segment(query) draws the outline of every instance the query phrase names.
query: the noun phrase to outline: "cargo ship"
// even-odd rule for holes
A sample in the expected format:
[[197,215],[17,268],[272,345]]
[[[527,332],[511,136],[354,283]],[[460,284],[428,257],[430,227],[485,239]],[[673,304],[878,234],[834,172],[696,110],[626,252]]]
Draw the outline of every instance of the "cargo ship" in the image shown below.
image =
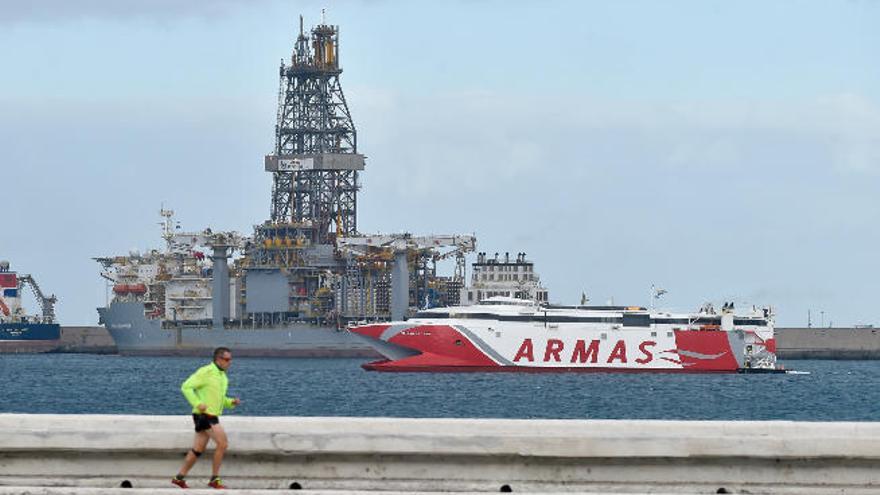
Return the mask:
[[[269,219],[255,226],[252,235],[209,229],[182,232],[170,209],[161,208],[164,248],[96,258],[108,288],[107,304],[97,311],[121,354],[176,355],[203,355],[219,345],[232,348],[237,355],[306,357],[319,356],[378,356],[372,348],[344,330],[351,324],[407,318],[420,308],[456,304],[463,284],[465,253],[475,250],[475,237],[466,235],[363,234],[357,230],[357,194],[360,188],[359,175],[365,168],[365,157],[357,150],[357,134],[340,82],[338,27],[321,22],[307,33],[300,18],[299,33],[289,59],[281,62],[274,150],[262,159],[262,168],[273,176]],[[454,274],[438,276],[437,262],[455,260]]]
[[[60,326],[55,322],[54,307],[56,300],[54,296],[45,296],[34,278],[30,275],[17,273],[10,270],[9,261],[0,261],[0,353],[14,353],[49,352],[58,348],[60,336]],[[41,316],[28,315],[22,305],[22,292],[26,287],[30,288],[41,307]]]
[[496,295],[473,305],[428,309],[405,321],[354,326],[350,331],[372,345],[385,358],[362,365],[365,369],[375,371],[504,371],[519,372],[600,371],[655,372],[777,372],[772,311],[768,308],[754,308],[744,313],[736,313],[732,303],[725,303],[718,313],[710,303],[693,313],[671,313],[634,306],[561,306]]

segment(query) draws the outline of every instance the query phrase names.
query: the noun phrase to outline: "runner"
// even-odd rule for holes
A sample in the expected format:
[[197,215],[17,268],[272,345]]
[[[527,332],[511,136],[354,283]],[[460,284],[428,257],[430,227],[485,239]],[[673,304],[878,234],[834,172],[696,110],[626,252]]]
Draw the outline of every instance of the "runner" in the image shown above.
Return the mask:
[[240,399],[226,396],[228,381],[226,371],[231,364],[232,356],[230,349],[220,346],[213,352],[213,362],[200,368],[182,384],[181,391],[192,407],[192,415],[196,432],[193,443],[193,447],[187,454],[180,472],[172,479],[172,483],[182,488],[188,488],[185,477],[204,451],[210,439],[214,441],[216,448],[213,458],[212,475],[209,486],[216,489],[226,488],[219,477],[220,466],[228,446],[227,434],[219,423],[219,418],[225,408],[232,408],[240,404]]

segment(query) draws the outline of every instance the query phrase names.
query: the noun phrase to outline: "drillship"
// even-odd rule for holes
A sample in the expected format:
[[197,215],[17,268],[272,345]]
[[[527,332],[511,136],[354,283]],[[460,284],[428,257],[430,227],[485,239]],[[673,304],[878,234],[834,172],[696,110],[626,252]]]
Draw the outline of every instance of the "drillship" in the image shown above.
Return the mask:
[[[60,337],[60,326],[55,322],[54,305],[57,299],[53,296],[45,296],[32,275],[18,274],[10,269],[9,261],[0,261],[0,352],[48,352],[57,348]],[[22,290],[28,285],[41,306],[42,316],[27,315],[21,303]]]
[[365,369],[379,371],[635,371],[658,372],[777,372],[772,312],[767,307],[736,314],[732,303],[725,303],[719,313],[710,305],[706,305],[697,312],[676,314],[637,307],[600,306],[560,306],[495,295],[474,305],[424,310],[408,321],[355,326],[351,331],[375,347],[385,358],[363,365]]
[[[203,354],[216,346],[228,346],[239,355],[276,356],[377,356],[371,348],[344,330],[348,324],[405,318],[419,308],[457,303],[463,282],[464,254],[475,249],[475,237],[454,235],[417,236],[406,233],[366,235],[357,232],[358,173],[365,169],[365,157],[357,152],[357,134],[340,83],[338,27],[323,22],[305,34],[301,17],[299,31],[289,62],[282,60],[274,151],[263,159],[263,168],[273,176],[270,218],[245,236],[233,231],[180,231],[171,210],[162,209],[165,248],[97,258],[113,295],[106,307],[98,308],[101,322],[107,327],[121,354]],[[436,263],[447,258],[456,260],[454,276],[438,276]]]

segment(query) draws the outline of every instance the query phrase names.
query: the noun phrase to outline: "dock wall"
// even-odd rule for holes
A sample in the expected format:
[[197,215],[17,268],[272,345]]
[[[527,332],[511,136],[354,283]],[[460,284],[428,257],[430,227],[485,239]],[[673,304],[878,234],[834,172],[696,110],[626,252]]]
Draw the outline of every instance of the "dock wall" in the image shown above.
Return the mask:
[[[666,421],[254,417],[223,417],[231,445],[222,473],[230,486],[252,489],[363,490],[407,492],[434,491],[465,492],[546,492],[660,493],[867,493],[880,485],[880,423],[853,423]],[[126,481],[136,488],[170,487],[169,478],[176,472],[193,438],[191,417],[179,416],[32,415],[0,414],[0,486],[33,486],[118,487]],[[210,450],[189,476],[202,485],[210,471]]]
[[115,354],[117,351],[115,343],[107,330],[102,326],[63,326],[61,329],[61,337],[55,352],[76,353],[109,354]]
[[777,343],[777,355],[779,359],[852,359],[857,360],[880,359],[880,329],[872,328],[777,328],[775,332]]

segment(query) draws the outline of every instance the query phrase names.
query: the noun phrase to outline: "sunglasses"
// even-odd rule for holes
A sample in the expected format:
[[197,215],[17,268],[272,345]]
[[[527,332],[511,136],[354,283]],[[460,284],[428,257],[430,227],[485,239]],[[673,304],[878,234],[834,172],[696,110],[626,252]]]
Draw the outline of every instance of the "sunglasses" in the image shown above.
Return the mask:
[[219,360],[223,361],[227,361],[227,362],[232,360],[232,358],[230,357],[220,357]]

